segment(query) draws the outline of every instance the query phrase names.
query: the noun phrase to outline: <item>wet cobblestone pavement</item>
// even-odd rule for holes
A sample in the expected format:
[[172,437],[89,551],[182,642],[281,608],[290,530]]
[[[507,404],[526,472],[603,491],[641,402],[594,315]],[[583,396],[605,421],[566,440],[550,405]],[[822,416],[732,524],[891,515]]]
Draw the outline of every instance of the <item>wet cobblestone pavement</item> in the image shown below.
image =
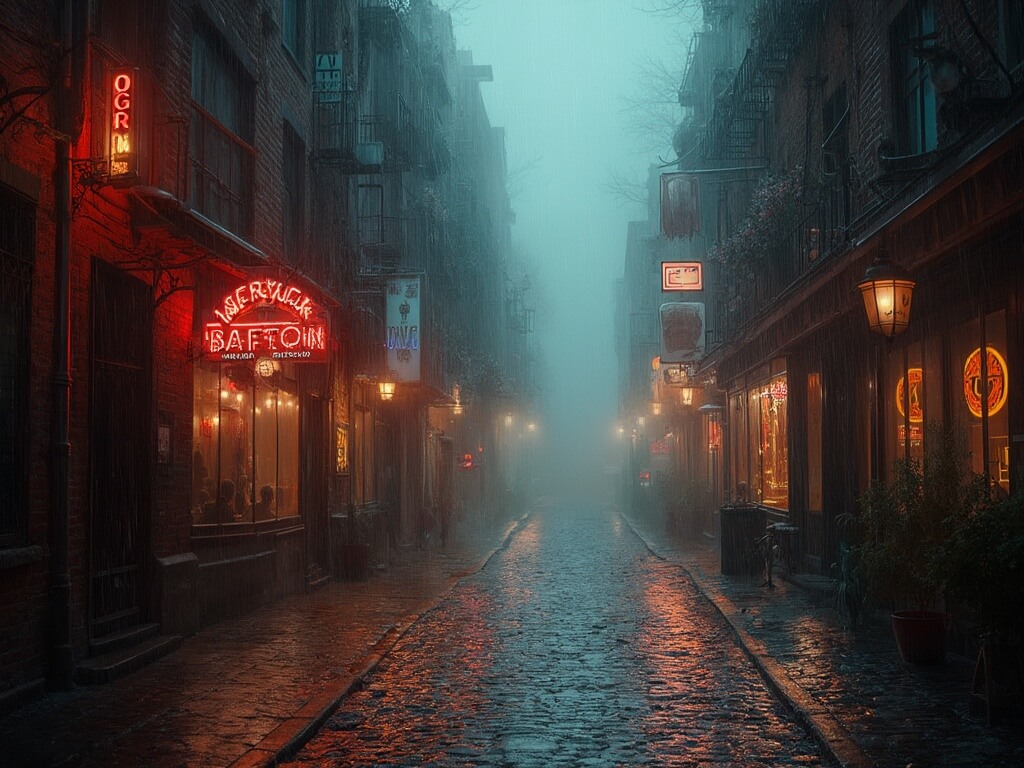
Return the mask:
[[655,554],[693,574],[703,591],[747,635],[745,642],[773,677],[801,709],[832,730],[836,747],[849,739],[853,748],[846,751],[850,765],[871,765],[889,768],[951,766],[962,768],[1010,768],[1024,765],[1024,718],[1018,713],[989,726],[981,716],[968,714],[968,696],[975,663],[951,654],[943,666],[918,668],[901,662],[891,630],[881,615],[869,617],[857,632],[847,630],[831,610],[827,591],[806,588],[780,579],[770,592],[761,579],[721,575],[719,551],[705,542],[685,542],[642,520],[626,518]]
[[818,745],[775,698],[722,619],[680,568],[655,558],[613,511],[552,510],[536,515],[482,571],[460,583],[444,602],[420,620],[386,657],[363,689],[348,696],[320,734],[287,765],[297,768],[313,766],[752,766],[825,765]]

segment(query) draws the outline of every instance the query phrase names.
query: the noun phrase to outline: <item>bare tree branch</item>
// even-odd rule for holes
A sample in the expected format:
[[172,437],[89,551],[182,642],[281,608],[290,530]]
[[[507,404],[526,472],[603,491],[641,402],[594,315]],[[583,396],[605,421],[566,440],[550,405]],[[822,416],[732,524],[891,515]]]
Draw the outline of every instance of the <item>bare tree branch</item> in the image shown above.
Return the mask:
[[610,169],[603,187],[606,191],[623,204],[635,204],[646,207],[648,203],[648,186],[645,179],[634,177],[627,173]]

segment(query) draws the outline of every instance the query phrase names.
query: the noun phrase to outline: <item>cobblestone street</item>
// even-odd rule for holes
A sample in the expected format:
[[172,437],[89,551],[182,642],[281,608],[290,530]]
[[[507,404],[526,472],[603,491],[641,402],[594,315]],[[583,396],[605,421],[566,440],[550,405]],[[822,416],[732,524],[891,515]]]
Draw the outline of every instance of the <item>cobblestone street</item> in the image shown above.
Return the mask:
[[484,570],[464,581],[400,641],[363,688],[348,697],[322,730],[295,758],[291,766],[460,765],[501,766],[737,765],[750,766],[825,765],[818,746],[774,698],[720,617],[678,568],[654,558],[616,514],[610,511],[556,509],[536,514]]

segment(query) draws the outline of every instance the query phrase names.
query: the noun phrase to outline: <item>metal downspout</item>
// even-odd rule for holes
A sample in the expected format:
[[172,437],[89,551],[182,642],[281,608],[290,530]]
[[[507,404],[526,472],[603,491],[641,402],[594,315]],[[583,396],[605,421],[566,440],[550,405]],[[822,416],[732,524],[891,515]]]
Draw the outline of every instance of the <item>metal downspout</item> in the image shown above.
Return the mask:
[[73,686],[74,657],[71,634],[70,521],[70,410],[71,382],[70,285],[72,146],[81,132],[83,84],[86,61],[85,29],[88,12],[88,0],[61,0],[58,22],[61,52],[64,57],[56,100],[57,132],[53,178],[54,189],[55,250],[52,462],[50,478],[50,642],[48,682],[52,689],[67,689]]

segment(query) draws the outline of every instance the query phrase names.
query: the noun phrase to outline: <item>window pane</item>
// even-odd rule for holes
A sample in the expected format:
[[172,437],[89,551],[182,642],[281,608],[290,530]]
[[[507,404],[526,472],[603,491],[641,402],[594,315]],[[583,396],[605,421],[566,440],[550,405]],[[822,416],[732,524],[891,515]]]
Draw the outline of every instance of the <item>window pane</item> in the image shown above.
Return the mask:
[[787,378],[785,373],[772,378],[767,387],[763,388],[760,393],[762,454],[762,479],[761,496],[763,504],[788,509],[788,425],[787,421],[788,409],[788,395]]
[[0,217],[0,485],[4,490],[0,495],[0,545],[15,543],[23,536],[26,508],[25,502],[27,405],[28,339],[30,303],[31,260],[34,249],[35,205],[14,193],[0,186],[0,209],[6,214]]
[[255,376],[250,365],[202,363],[196,366],[193,435],[193,522],[206,524],[245,523],[296,515],[298,510],[298,420],[299,404],[292,370],[286,365],[281,377],[268,382]]

